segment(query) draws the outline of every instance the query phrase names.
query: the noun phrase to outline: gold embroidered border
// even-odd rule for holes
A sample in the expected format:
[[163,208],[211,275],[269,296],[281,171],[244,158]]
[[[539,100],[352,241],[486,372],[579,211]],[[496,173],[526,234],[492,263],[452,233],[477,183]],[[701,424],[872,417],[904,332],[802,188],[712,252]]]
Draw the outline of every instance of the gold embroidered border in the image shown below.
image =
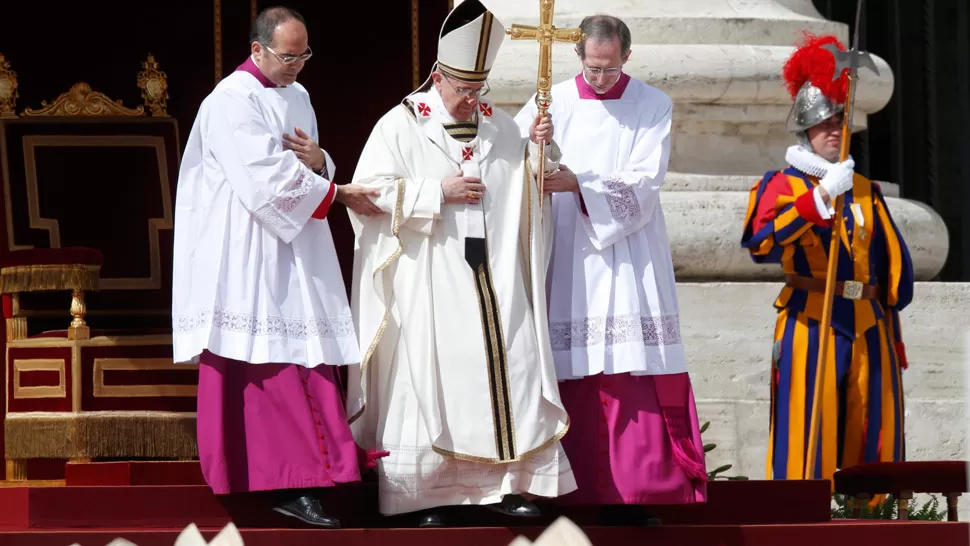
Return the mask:
[[[385,298],[385,308],[381,323],[370,344],[360,365],[361,388],[364,399],[364,403],[358,411],[348,419],[349,424],[355,422],[363,413],[366,407],[367,393],[367,367],[382,337],[388,323],[390,312],[390,305],[389,300],[392,294],[387,294]],[[396,192],[397,192],[392,229],[393,236],[398,240],[398,247],[374,272],[373,279],[379,275],[403,254],[404,248],[399,235],[401,220],[403,214],[404,178],[397,178],[396,183]]]
[[[66,396],[66,362],[62,359],[15,359],[12,364],[13,384],[13,399],[62,398]],[[57,371],[59,375],[58,386],[21,386],[21,373],[32,371]]]
[[[35,150],[39,146],[62,147],[147,147],[155,149],[159,172],[163,218],[149,218],[150,278],[101,278],[98,285],[102,289],[129,290],[140,289],[160,289],[162,280],[159,231],[173,229],[173,217],[167,156],[163,137],[151,136],[96,136],[30,135],[23,138],[29,222],[30,228],[48,230],[51,248],[61,248],[58,219],[42,218],[39,209],[39,188]],[[9,208],[13,205],[7,200],[8,213],[8,235],[11,250],[34,248],[30,245],[14,245],[13,219]],[[8,176],[3,178],[5,195],[10,195],[10,184]]]
[[[526,271],[529,273],[528,286],[532,287],[532,271],[531,246],[533,234],[532,209],[531,199],[532,195],[532,173],[530,163],[529,148],[527,143],[525,148],[524,157],[524,163],[525,179],[523,183],[526,205],[528,213],[521,216],[529,218],[528,228],[527,245],[524,252],[527,262]],[[542,205],[540,204],[540,218],[542,218]],[[538,181],[536,178],[536,188],[538,193]],[[542,203],[542,196],[539,195],[540,203]],[[540,231],[540,238],[542,234]]]
[[133,371],[158,370],[198,370],[198,365],[175,365],[171,358],[96,358],[93,362],[93,397],[98,398],[118,398],[191,397],[197,395],[198,385],[168,385],[164,384],[120,385],[105,385],[105,372],[118,370]]
[[71,347],[71,366],[72,384],[74,388],[72,388],[72,412],[81,412],[82,389],[80,387],[82,383],[81,368],[79,364],[81,359],[81,346],[75,342]]
[[479,298],[483,337],[486,344],[485,352],[488,369],[489,386],[493,412],[493,427],[498,457],[501,461],[515,458],[514,431],[507,368],[507,357],[498,309],[493,305],[494,295],[486,250],[485,260],[477,272],[477,289]]
[[483,19],[479,41],[479,48],[476,56],[475,71],[481,71],[484,69],[487,56],[494,16],[490,12],[486,12]]
[[550,447],[552,445],[562,439],[568,431],[570,427],[570,420],[567,415],[567,420],[565,425],[562,430],[536,448],[523,453],[517,454],[515,458],[504,460],[474,456],[451,451],[432,445],[432,450],[440,455],[460,460],[485,464],[509,464],[523,461],[532,455]]
[[439,71],[443,72],[459,80],[470,82],[483,82],[487,80],[490,70],[478,71],[470,71],[458,69],[439,62],[437,63]]

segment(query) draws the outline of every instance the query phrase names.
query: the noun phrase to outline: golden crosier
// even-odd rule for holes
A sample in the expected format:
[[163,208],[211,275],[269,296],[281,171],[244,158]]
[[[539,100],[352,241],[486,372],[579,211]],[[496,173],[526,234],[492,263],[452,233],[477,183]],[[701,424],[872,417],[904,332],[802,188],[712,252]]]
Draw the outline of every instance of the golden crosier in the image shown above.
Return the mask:
[[[579,43],[583,37],[582,29],[574,28],[558,29],[552,24],[555,4],[554,0],[540,0],[540,24],[536,26],[530,26],[514,24],[505,32],[514,40],[519,39],[533,39],[539,42],[539,62],[537,78],[537,88],[536,103],[540,117],[544,117],[547,113],[552,100],[551,95],[552,68],[551,66],[552,44],[556,42]],[[537,175],[538,181],[538,193],[541,200],[544,194],[545,154],[545,146],[540,146],[538,162],[539,167]]]

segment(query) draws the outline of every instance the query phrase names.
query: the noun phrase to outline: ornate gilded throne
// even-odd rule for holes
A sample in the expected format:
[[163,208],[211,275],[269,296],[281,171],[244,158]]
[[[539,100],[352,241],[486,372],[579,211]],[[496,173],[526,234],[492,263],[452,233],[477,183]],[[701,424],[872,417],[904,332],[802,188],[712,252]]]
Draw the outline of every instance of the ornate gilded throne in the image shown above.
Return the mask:
[[16,114],[18,77],[0,53],[0,170],[4,221],[0,223],[0,284],[5,322],[5,397],[4,438],[7,480],[26,480],[30,460],[190,459],[196,456],[195,421],[197,367],[173,365],[170,322],[173,199],[179,161],[178,126],[166,112],[167,78],[150,54],[136,77],[145,104],[131,109],[80,82],[48,104]]

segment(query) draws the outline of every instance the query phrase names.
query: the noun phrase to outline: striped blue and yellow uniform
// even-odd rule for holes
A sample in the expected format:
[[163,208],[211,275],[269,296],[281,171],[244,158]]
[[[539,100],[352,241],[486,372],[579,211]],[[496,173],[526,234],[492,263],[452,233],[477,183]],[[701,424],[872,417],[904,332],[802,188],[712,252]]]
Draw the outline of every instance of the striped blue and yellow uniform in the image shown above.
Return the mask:
[[[839,251],[837,279],[878,286],[877,297],[850,300],[837,293],[834,301],[828,345],[822,388],[821,424],[815,470],[815,479],[831,479],[836,470],[865,462],[905,460],[902,370],[906,366],[898,313],[913,299],[913,267],[909,253],[878,186],[856,173],[851,190],[844,195],[844,228]],[[815,288],[794,288],[787,282],[774,304],[778,311],[772,356],[771,413],[767,471],[768,479],[798,479],[803,478],[811,418],[824,292]],[[780,263],[785,275],[825,280],[832,231],[830,222],[818,216],[811,193],[819,181],[791,167],[783,171],[769,173],[751,189],[742,243],[756,263]]]

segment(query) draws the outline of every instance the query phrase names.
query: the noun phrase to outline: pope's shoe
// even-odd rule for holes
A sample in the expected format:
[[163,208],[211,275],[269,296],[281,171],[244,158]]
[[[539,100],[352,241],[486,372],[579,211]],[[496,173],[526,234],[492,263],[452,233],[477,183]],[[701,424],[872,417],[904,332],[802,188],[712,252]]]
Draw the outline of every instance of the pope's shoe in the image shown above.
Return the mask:
[[305,495],[282,501],[273,508],[276,512],[298,519],[308,524],[320,527],[334,529],[340,528],[340,523],[338,519],[326,515],[323,511],[318,500],[312,497]]
[[508,516],[527,518],[535,518],[541,515],[539,508],[532,502],[517,494],[510,494],[503,497],[502,501],[496,504],[488,505],[490,509]]

